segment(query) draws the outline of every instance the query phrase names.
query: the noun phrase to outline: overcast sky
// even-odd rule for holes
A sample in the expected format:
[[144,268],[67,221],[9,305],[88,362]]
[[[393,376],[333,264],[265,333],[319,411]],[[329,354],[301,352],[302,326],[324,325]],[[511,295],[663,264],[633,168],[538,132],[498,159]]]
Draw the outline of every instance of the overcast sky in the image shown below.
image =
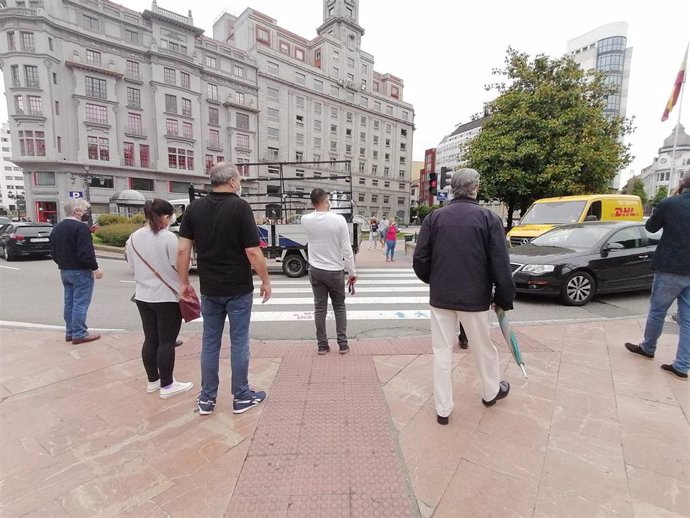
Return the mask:
[[[635,116],[636,131],[630,140],[635,159],[629,168],[637,172],[651,163],[663,141],[672,131],[677,119],[678,105],[667,122],[661,124],[660,119],[690,37],[690,2],[685,0],[657,0],[653,2],[632,2],[628,0],[590,0],[564,1],[528,0],[521,2],[503,0],[466,2],[434,0],[398,2],[375,0],[360,0],[360,24],[365,30],[362,48],[375,56],[376,71],[393,73],[405,82],[404,100],[413,104],[415,109],[414,160],[422,160],[425,149],[433,147],[459,123],[468,121],[492,95],[484,90],[484,85],[492,81],[491,68],[502,66],[508,45],[530,54],[545,53],[555,57],[565,53],[567,41],[604,24],[621,21],[629,23],[628,45],[633,47],[627,116]],[[239,14],[248,6],[275,18],[282,27],[308,38],[316,37],[316,29],[322,22],[322,0],[246,0],[229,2],[225,0],[193,3],[188,0],[158,0],[158,6],[185,14],[191,5],[195,24],[212,36],[212,22],[225,7],[230,13]],[[141,11],[151,5],[147,0],[120,0],[127,7]],[[687,93],[681,121],[690,127],[690,93]]]

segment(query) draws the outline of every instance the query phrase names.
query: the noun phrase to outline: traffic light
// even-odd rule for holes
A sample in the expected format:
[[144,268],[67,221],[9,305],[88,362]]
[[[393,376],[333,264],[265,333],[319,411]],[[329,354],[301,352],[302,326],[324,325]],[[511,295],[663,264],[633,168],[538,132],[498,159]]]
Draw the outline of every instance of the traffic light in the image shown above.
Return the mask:
[[445,167],[441,167],[440,178],[440,187],[443,191],[448,185],[449,187],[452,176],[453,171],[451,168],[443,166]]
[[428,181],[429,183],[428,191],[429,189],[429,194],[433,195],[437,195],[438,183],[438,177],[437,173],[433,172],[430,172]]

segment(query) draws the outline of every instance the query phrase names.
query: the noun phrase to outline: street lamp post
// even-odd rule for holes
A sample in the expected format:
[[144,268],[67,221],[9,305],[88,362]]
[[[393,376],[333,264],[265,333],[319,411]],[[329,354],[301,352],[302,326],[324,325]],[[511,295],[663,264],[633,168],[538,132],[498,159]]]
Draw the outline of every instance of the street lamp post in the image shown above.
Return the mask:
[[90,198],[90,182],[93,177],[90,173],[90,169],[89,165],[85,165],[84,170],[85,172],[83,176],[85,200],[89,205],[87,213],[88,223],[90,229],[93,225],[93,219]]

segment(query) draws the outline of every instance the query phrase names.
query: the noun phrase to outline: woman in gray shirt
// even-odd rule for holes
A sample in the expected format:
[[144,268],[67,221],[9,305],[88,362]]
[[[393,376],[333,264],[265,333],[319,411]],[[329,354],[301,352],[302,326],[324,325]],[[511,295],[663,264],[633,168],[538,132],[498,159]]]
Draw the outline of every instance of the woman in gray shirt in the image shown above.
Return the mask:
[[172,221],[174,209],[170,203],[161,199],[146,202],[144,208],[147,224],[132,234],[126,244],[127,260],[134,272],[136,285],[134,298],[141,317],[144,334],[144,343],[142,349],[142,359],[148,378],[147,392],[152,393],[160,390],[160,398],[168,398],[190,390],[194,384],[190,382],[178,382],[173,377],[175,358],[175,342],[181,327],[181,317],[178,300],[180,285],[178,274],[174,267],[176,262],[178,239],[168,228]]

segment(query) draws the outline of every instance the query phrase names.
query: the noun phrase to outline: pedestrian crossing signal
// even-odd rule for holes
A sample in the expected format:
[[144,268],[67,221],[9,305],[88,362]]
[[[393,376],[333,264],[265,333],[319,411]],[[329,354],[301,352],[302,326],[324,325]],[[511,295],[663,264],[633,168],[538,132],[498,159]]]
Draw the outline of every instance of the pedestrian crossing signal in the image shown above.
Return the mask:
[[430,173],[429,174],[429,185],[428,189],[430,194],[435,196],[437,194],[438,190],[438,177],[437,173],[433,172],[432,172]]

